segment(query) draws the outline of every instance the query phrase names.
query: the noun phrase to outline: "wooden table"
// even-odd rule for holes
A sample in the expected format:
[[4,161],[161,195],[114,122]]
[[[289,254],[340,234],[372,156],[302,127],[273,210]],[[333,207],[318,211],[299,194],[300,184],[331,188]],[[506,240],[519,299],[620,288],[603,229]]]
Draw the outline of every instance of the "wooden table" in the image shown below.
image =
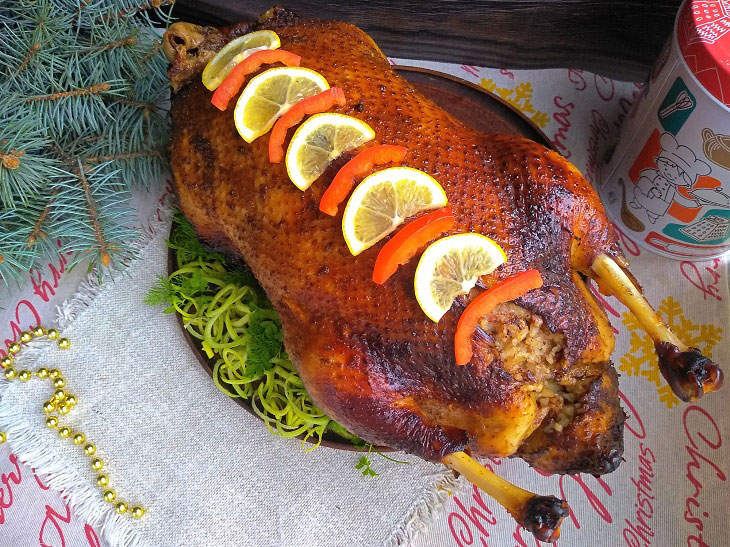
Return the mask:
[[[325,0],[291,0],[284,5],[302,16],[350,21],[366,30],[388,56],[470,64],[481,66],[523,68],[567,67],[585,69],[619,79],[643,81],[672,29],[675,15],[681,0],[665,0],[654,2],[643,0],[546,0],[542,1],[516,0],[437,1],[397,0],[375,0],[358,2]],[[221,25],[254,19],[274,4],[272,0],[177,0],[173,14],[179,19],[202,24]]]

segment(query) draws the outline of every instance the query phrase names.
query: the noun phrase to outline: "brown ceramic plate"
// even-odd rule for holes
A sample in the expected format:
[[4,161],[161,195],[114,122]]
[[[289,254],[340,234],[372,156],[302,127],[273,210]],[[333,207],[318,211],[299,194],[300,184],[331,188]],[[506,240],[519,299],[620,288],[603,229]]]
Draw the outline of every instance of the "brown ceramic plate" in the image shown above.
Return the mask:
[[[485,133],[500,133],[520,135],[531,139],[552,148],[550,142],[540,129],[519,111],[498,96],[474,84],[453,76],[421,68],[396,66],[395,70],[403,77],[410,81],[423,94],[465,124]],[[197,340],[182,327],[182,317],[178,313],[178,322],[186,340],[202,367],[212,376],[214,361],[206,356]],[[332,432],[328,432],[323,436],[322,445],[343,450],[357,451],[361,450]],[[236,397],[235,402],[258,419],[249,402]],[[168,270],[170,274],[175,270],[175,256],[171,249],[168,258]],[[373,447],[380,452],[393,450],[386,447]]]

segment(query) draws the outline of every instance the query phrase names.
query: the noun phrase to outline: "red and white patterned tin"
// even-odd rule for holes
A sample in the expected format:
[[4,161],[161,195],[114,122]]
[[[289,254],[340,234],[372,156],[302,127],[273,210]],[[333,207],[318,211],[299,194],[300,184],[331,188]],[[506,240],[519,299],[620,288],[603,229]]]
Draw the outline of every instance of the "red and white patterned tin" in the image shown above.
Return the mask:
[[650,76],[642,96],[622,128],[620,139],[608,163],[599,172],[600,193],[609,216],[633,239],[653,252],[681,260],[699,260],[718,256],[730,250],[730,0],[701,1],[686,0],[678,12],[674,32]]

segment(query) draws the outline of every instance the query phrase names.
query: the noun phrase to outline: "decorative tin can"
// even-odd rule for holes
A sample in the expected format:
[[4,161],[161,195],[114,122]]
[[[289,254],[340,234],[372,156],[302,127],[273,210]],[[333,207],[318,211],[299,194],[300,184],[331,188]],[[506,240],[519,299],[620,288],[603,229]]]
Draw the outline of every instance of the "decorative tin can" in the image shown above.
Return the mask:
[[610,159],[599,171],[599,191],[609,216],[626,234],[644,247],[659,254],[681,260],[700,260],[718,256],[730,250],[730,0],[703,1],[686,0],[678,12],[674,31],[650,77],[642,96],[625,122],[617,145]]

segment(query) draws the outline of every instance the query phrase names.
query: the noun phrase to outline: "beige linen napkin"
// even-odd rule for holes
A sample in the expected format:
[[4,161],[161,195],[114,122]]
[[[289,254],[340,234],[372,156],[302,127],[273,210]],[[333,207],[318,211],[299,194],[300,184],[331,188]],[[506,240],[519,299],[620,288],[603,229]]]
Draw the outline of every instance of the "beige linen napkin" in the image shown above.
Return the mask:
[[133,521],[129,515],[117,516],[111,504],[102,501],[89,460],[76,445],[44,427],[43,401],[53,392],[49,381],[0,383],[0,430],[7,431],[13,452],[44,476],[48,485],[61,490],[81,517],[87,519],[111,546],[268,546],[289,545],[366,546],[405,542],[443,502],[453,481],[443,468],[406,455],[397,456],[411,463],[403,466],[375,456],[372,463],[381,476],[364,478],[354,467],[358,454],[321,447],[306,454],[297,440],[272,437],[263,424],[219,391],[192,355],[174,316],[143,304],[145,293],[166,267],[165,228],[147,246],[124,274],[105,281],[101,288],[88,285],[64,308],[60,326],[73,345],[67,352],[39,342],[19,355],[18,367],[57,367],[64,373],[69,391],[79,396],[76,410],[60,421],[85,433],[96,444],[119,500],[142,504],[150,511],[141,521]]

